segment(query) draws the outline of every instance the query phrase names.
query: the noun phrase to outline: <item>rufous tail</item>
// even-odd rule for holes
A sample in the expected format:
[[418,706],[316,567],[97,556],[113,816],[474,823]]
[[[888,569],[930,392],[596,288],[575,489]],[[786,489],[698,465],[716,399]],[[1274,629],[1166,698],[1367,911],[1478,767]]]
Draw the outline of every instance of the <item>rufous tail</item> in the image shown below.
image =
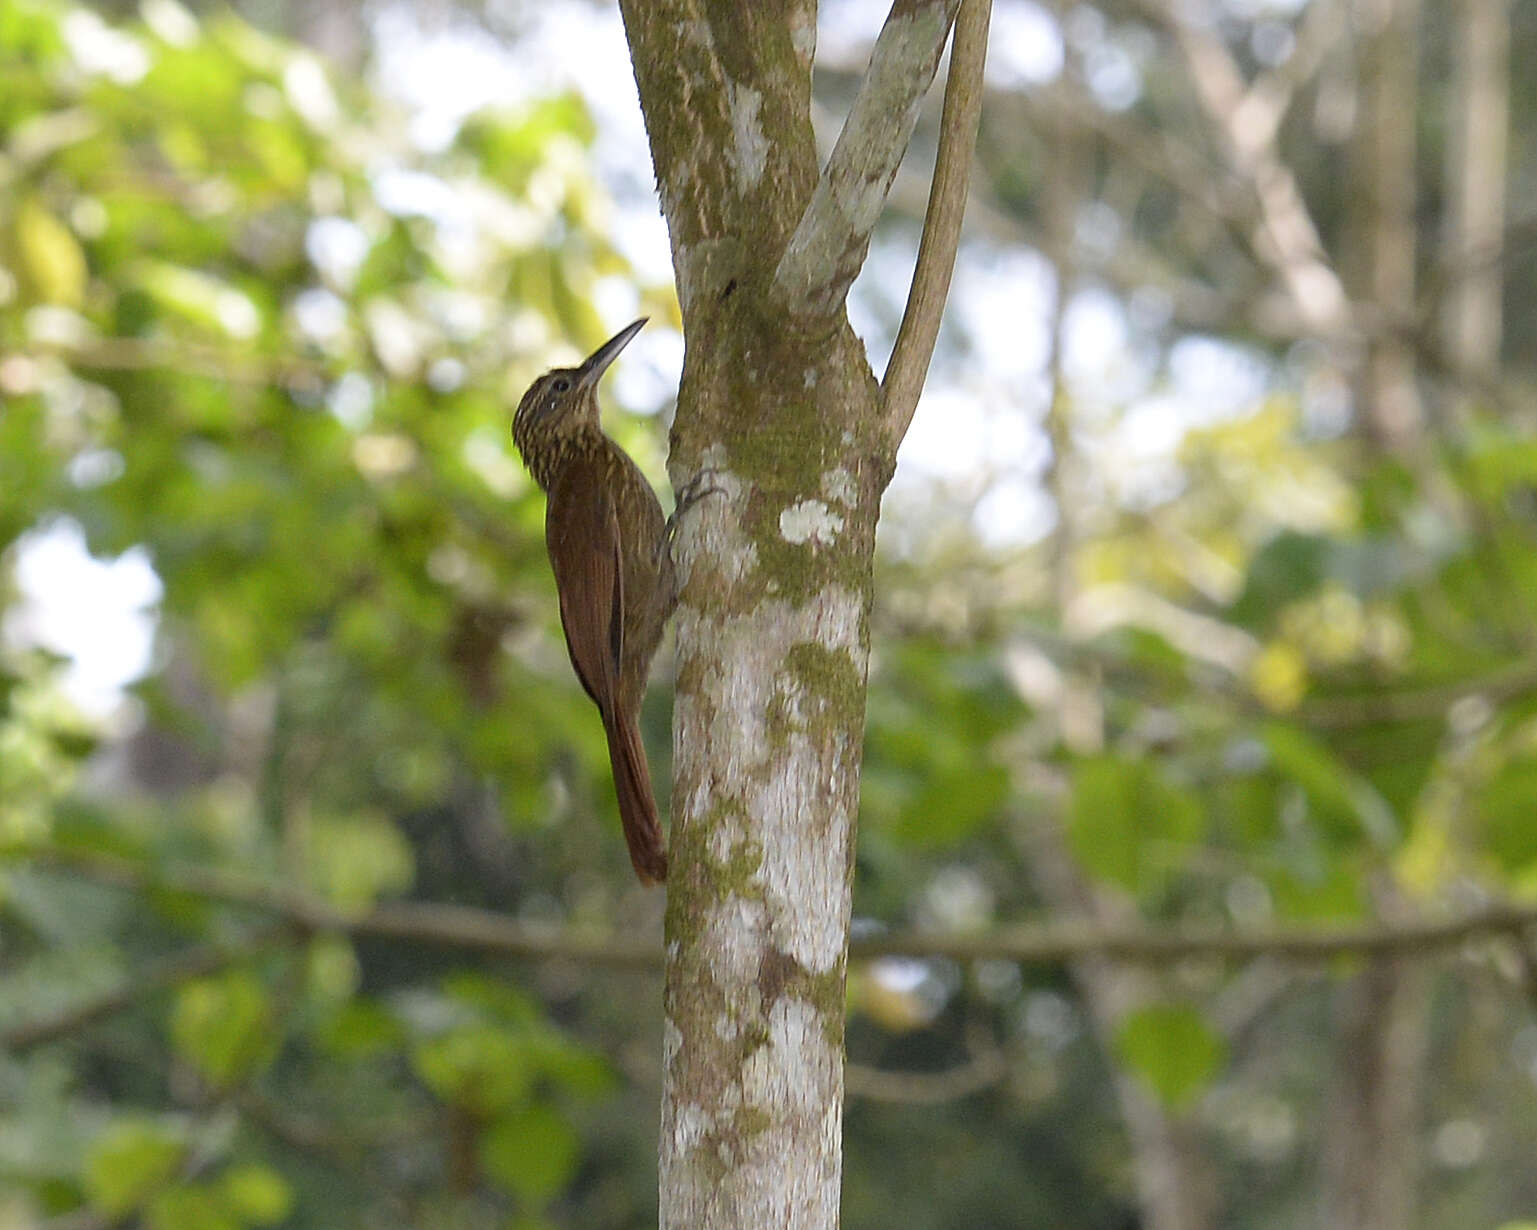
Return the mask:
[[633,867],[640,880],[646,884],[660,883],[666,879],[668,866],[666,852],[646,756],[635,716],[604,713],[604,721],[621,822]]

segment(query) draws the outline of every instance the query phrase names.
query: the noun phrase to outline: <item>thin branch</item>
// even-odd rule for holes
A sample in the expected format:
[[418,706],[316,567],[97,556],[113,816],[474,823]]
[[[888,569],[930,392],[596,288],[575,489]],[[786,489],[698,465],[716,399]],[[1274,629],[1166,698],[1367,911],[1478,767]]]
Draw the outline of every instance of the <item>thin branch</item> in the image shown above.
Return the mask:
[[1450,707],[1460,700],[1475,696],[1494,704],[1504,703],[1537,692],[1537,662],[1523,661],[1497,671],[1444,684],[1394,690],[1382,690],[1357,696],[1320,697],[1303,701],[1298,715],[1306,725],[1328,729],[1445,717]]
[[850,1095],[873,1101],[906,1104],[932,1105],[960,1099],[996,1085],[1008,1076],[1008,1065],[1002,1051],[993,1047],[976,1055],[966,1063],[942,1072],[918,1072],[886,1070],[850,1062],[845,1064],[845,1088]]
[[1279,66],[1261,74],[1250,85],[1233,120],[1234,129],[1254,134],[1256,141],[1272,142],[1300,89],[1314,77],[1341,33],[1345,17],[1341,0],[1314,0],[1306,9],[1296,34],[1292,52]]
[[777,303],[793,316],[825,316],[837,310],[864,261],[870,237],[917,120],[923,98],[931,83],[960,0],[894,0],[844,127],[809,202],[775,270],[772,289]]
[[1351,305],[1338,276],[1327,260],[1324,247],[1295,177],[1274,146],[1274,128],[1258,121],[1258,110],[1243,106],[1250,96],[1237,62],[1218,36],[1181,15],[1172,0],[1137,0],[1139,8],[1168,29],[1188,66],[1195,91],[1235,170],[1247,181],[1258,202],[1261,220],[1252,239],[1256,254],[1276,272],[1302,316],[1319,336],[1336,339],[1352,332]]
[[979,125],[991,0],[963,0],[955,25],[935,167],[912,286],[882,386],[883,413],[892,455],[908,429],[927,375],[948,294],[967,198],[968,179]]
[[[995,959],[1046,966],[1086,957],[1099,957],[1158,967],[1195,957],[1237,960],[1269,955],[1301,963],[1327,962],[1341,955],[1403,953],[1426,955],[1471,942],[1521,934],[1537,925],[1537,904],[1496,903],[1455,917],[1387,923],[1370,922],[1329,927],[1275,928],[1247,930],[1119,925],[1029,924],[968,935],[895,933],[854,939],[849,956],[860,961],[889,956],[940,957],[963,961]],[[303,895],[279,890],[248,878],[202,868],[149,869],[128,859],[81,850],[50,847],[11,849],[11,855],[70,870],[97,881],[136,891],[163,888],[277,914],[300,929],[337,932],[355,937],[390,938],[529,959],[561,958],[584,964],[633,969],[660,968],[662,955],[656,940],[527,922],[488,910],[431,903],[390,903],[353,916]]]
[[167,339],[99,336],[56,350],[59,359],[81,370],[112,371],[140,371],[175,370],[226,383],[255,386],[316,386],[331,376],[325,363],[300,356],[282,355],[269,358],[228,348]]
[[201,945],[136,969],[129,981],[52,1015],[10,1026],[0,1031],[0,1051],[18,1052],[68,1036],[108,1016],[124,1010],[158,992],[197,978],[216,973],[269,947],[291,933],[291,928],[285,924],[268,928],[246,941],[235,945]]
[[941,957],[962,961],[998,959],[1033,965],[1050,965],[1089,956],[1147,965],[1166,965],[1196,957],[1238,960],[1267,955],[1300,963],[1326,962],[1343,955],[1410,953],[1423,956],[1474,941],[1520,934],[1537,924],[1537,905],[1499,903],[1449,919],[1241,931],[1213,928],[1166,928],[1051,925],[1012,927],[970,936],[892,934],[854,942],[849,955],[862,959],[884,956]]
[[251,908],[279,916],[305,931],[342,933],[355,937],[392,938],[534,959],[563,958],[586,964],[648,969],[660,965],[660,951],[655,941],[528,922],[492,911],[439,903],[401,902],[380,905],[362,914],[349,914],[309,895],[278,888],[255,878],[202,867],[151,868],[132,860],[75,847],[15,848],[10,853],[74,872],[105,884],[136,892],[160,888]]

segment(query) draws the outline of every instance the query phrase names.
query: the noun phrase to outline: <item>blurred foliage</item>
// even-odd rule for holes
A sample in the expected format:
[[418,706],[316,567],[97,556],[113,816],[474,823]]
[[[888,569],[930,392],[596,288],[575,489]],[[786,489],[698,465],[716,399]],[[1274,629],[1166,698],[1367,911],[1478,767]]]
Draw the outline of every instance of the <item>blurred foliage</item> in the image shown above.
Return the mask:
[[[116,24],[41,0],[0,0],[0,601],[9,631],[0,650],[0,1032],[49,1021],[124,986],[139,989],[117,1010],[0,1054],[0,1227],[62,1215],[142,1227],[641,1226],[655,1223],[656,981],[555,962],[536,969],[427,947],[273,929],[266,912],[186,891],[114,887],[27,852],[110,855],[141,871],[202,867],[271,894],[305,892],[350,915],[407,894],[614,931],[655,931],[660,903],[633,887],[616,826],[601,731],[568,668],[543,551],[540,502],[509,448],[508,408],[538,369],[605,332],[593,302],[605,278],[631,279],[585,161],[595,123],[575,95],[469,119],[446,150],[414,149],[388,103],[333,80],[314,57],[219,12],[195,20],[166,0]],[[1119,499],[1101,476],[1059,494],[1095,511],[1075,539],[997,553],[931,513],[928,536],[881,561],[855,912],[882,925],[974,932],[1043,917],[1039,845],[1059,836],[1091,890],[1132,923],[1245,927],[1369,921],[1389,899],[1429,917],[1537,890],[1536,444],[1521,425],[1478,410],[1411,460],[1381,457],[1311,423],[1295,395],[1277,393],[1238,418],[1190,431],[1159,499]],[[1136,1201],[1110,1079],[1113,1065],[1210,1141],[1236,1226],[1297,1224],[1327,1088],[1327,986],[1301,981],[1260,1012],[1234,1013],[1245,973],[1194,962],[1100,1036],[1064,970],[935,961],[861,969],[850,982],[852,1060],[919,1076],[966,1069],[981,1034],[1005,1055],[1007,1078],[945,1105],[850,1103],[845,1219],[852,1226],[1126,1225]],[[1443,1165],[1426,1201],[1427,1225],[1498,1224],[1537,1202],[1522,1144],[1537,1128],[1537,1039],[1484,1001],[1510,954],[1478,947],[1440,1011],[1432,1115],[1480,1115],[1492,1139],[1479,1165]],[[101,559],[143,548],[160,583],[153,668],[110,719],[68,701],[68,665],[29,626],[17,565],[47,534],[72,523]],[[661,449],[654,426],[622,414],[610,426],[654,474]],[[646,730],[665,790],[667,695],[656,688]],[[643,288],[641,309],[676,323],[670,289]],[[150,975],[191,952],[203,961],[161,983]]]
[[[599,728],[570,678],[543,556],[541,507],[506,438],[510,399],[569,344],[601,341],[593,287],[628,268],[598,228],[604,206],[580,154],[594,127],[573,96],[472,120],[450,148],[427,155],[405,142],[401,116],[375,97],[340,88],[314,57],[221,13],[197,22],[170,3],[119,26],[53,3],[0,2],[0,543],[8,547],[4,605],[27,606],[12,577],[28,546],[68,519],[108,559],[142,545],[160,582],[155,670],[107,727],[72,708],[46,634],[7,638],[0,665],[0,840],[117,854],[140,866],[196,863],[313,894],[350,913],[404,891],[620,925],[652,903],[596,889],[628,883]],[[0,882],[0,1029],[79,1004],[200,941],[217,946],[220,967],[150,994],[82,1037],[0,1058],[0,1189],[22,1192],[21,1221],[76,1209],[161,1230],[293,1226],[549,1223],[616,1194],[597,1181],[571,1195],[581,1165],[599,1165],[592,1115],[633,1113],[616,1088],[604,1031],[654,1029],[654,1013],[582,1012],[586,976],[548,1002],[460,972],[435,955],[297,933],[278,943],[253,913],[176,893],[128,894],[51,869],[11,867]],[[648,463],[658,452],[643,426],[614,427]],[[676,319],[670,289],[656,288],[643,307]],[[643,1184],[636,1203],[608,1224],[649,1220]],[[547,1014],[551,1001],[582,1026],[574,1035]]]

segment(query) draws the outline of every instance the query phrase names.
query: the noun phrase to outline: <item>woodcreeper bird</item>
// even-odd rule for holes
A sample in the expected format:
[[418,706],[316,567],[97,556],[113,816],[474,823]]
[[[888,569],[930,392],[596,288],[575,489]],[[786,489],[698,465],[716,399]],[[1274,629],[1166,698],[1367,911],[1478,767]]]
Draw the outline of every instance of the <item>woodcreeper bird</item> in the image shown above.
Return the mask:
[[643,884],[665,880],[667,860],[638,719],[652,659],[677,600],[668,523],[655,493],[634,461],[601,430],[597,386],[604,372],[647,321],[643,318],[628,325],[575,368],[556,368],[539,377],[524,395],[513,418],[512,437],[528,469],[547,495],[546,542],[558,593],[560,614],[571,663],[584,689],[597,706],[606,733],[621,822],[634,869]]

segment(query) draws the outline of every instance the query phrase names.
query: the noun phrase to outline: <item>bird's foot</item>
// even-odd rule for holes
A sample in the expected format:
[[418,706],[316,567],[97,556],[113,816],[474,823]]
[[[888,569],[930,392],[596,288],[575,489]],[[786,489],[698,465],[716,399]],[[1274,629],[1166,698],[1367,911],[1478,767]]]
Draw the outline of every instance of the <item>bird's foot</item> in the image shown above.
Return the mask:
[[725,494],[725,489],[712,483],[717,471],[706,467],[697,472],[678,493],[674,510],[666,522],[664,541],[669,552],[682,518],[687,511],[705,497],[712,494]]

